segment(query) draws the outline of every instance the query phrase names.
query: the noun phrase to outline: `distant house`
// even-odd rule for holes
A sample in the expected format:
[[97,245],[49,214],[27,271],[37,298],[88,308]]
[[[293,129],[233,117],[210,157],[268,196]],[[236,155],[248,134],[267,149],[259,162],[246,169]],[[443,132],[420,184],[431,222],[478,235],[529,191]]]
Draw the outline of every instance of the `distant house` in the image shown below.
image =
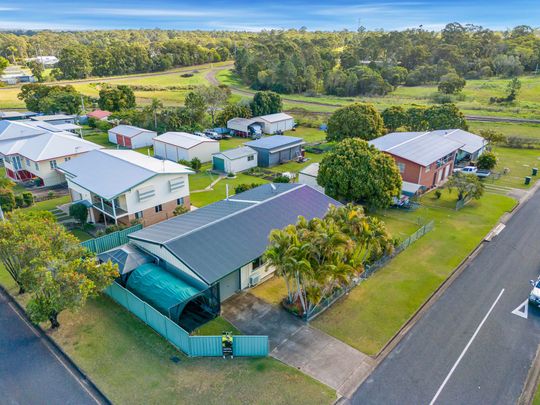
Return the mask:
[[157,132],[133,126],[129,125],[118,125],[108,131],[108,138],[111,143],[117,144],[125,148],[132,149],[136,149],[138,148],[152,146],[153,142],[153,138],[157,135]]
[[27,58],[26,61],[28,62],[35,61],[41,64],[46,68],[48,68],[52,67],[58,63],[59,59],[55,56],[39,56],[37,57],[31,58]]
[[263,255],[268,245],[268,236],[273,229],[280,229],[296,222],[299,215],[308,219],[324,217],[331,203],[339,207],[340,203],[308,186],[292,183],[290,184],[266,184],[133,233],[129,235],[130,242],[142,250],[158,258],[162,266],[193,284],[210,291],[217,302],[223,302],[238,291],[258,284],[272,275],[275,269],[265,263]]
[[439,186],[445,182],[452,173],[456,156],[459,150],[463,147],[465,143],[455,141],[431,132],[394,132],[368,142],[378,149],[391,155],[395,160],[404,181],[422,186],[428,189]]
[[0,111],[0,120],[9,120],[13,121],[20,120],[25,120],[33,116],[37,115],[37,114],[33,112],[5,111]]
[[167,132],[154,138],[154,156],[177,162],[181,160],[191,161],[193,158],[197,158],[203,163],[212,161],[212,155],[219,152],[220,148],[219,142],[208,138],[183,132]]
[[319,169],[319,163],[312,163],[307,166],[299,172],[298,179],[298,183],[305,184],[310,186],[324,193],[324,188],[318,185],[317,180],[318,173]]
[[246,142],[245,145],[250,147],[258,152],[258,166],[263,167],[271,167],[294,159],[302,156],[303,152],[302,147],[305,143],[302,138],[279,135],[275,135],[273,136],[265,137],[254,141]]
[[58,166],[58,170],[65,175],[73,202],[81,201],[90,206],[90,221],[95,222],[128,224],[134,220],[139,220],[145,225],[150,225],[172,217],[174,209],[179,205],[190,208],[188,175],[193,173],[189,168],[172,162],[156,159],[131,150],[104,150],[93,151]]
[[86,113],[87,118],[92,118],[98,120],[107,120],[107,118],[113,113],[108,111],[97,109],[93,111],[87,114]]
[[78,157],[90,151],[102,148],[101,146],[79,138],[60,130],[52,131],[45,129],[48,124],[34,123],[27,123],[16,121],[0,121],[0,157],[3,158],[7,176],[17,182],[36,180],[38,185],[47,186],[54,186],[65,182],[64,175],[56,171],[57,165]]
[[464,160],[469,161],[475,161],[484,152],[488,142],[486,139],[481,136],[459,129],[450,129],[446,130],[431,131],[433,133],[454,141],[463,144],[456,155],[456,163]]
[[285,113],[277,113],[268,115],[250,118],[249,119],[243,118],[233,118],[227,122],[227,128],[237,135],[246,136],[258,135],[263,133],[266,134],[274,134],[278,132],[283,132],[292,129],[295,125],[293,117]]
[[214,154],[212,158],[212,166],[213,170],[228,173],[233,173],[233,174],[244,171],[257,166],[257,151],[249,147],[246,146],[242,147],[231,149],[218,153]]
[[22,69],[21,67],[17,66],[8,66],[3,72],[0,76],[0,81],[8,85],[12,85],[20,83],[32,83],[36,81],[35,77],[26,69]]
[[30,117],[31,120],[36,121],[43,122],[54,125],[63,124],[75,124],[77,116],[76,115],[58,114],[51,115],[37,115]]

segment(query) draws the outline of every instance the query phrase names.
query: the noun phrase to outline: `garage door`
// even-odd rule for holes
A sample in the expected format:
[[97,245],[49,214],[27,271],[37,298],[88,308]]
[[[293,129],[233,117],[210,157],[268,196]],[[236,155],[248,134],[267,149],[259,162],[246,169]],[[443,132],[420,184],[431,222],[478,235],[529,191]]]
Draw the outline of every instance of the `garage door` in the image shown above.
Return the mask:
[[222,302],[237,292],[240,288],[240,282],[239,271],[237,270],[227,276],[219,282],[220,294],[220,301]]
[[224,159],[215,157],[213,157],[213,170],[225,172],[225,164]]

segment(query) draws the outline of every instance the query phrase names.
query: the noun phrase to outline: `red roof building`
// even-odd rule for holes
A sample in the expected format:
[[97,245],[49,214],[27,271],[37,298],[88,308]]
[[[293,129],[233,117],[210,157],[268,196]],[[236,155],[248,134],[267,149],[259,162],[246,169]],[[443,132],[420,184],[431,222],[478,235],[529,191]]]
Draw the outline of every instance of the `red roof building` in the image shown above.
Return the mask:
[[107,118],[112,114],[111,112],[98,109],[95,110],[87,114],[88,119],[89,118],[93,118],[99,120],[103,120]]

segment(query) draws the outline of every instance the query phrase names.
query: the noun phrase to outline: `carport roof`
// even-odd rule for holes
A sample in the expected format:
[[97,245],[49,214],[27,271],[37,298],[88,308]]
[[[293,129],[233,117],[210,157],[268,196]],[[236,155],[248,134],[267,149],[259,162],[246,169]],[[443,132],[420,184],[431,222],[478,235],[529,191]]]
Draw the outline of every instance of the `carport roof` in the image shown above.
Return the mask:
[[309,219],[324,216],[330,204],[341,205],[337,201],[306,185],[292,184],[278,184],[272,185],[266,184],[222,201],[130,234],[129,238],[134,242],[141,241],[162,245],[208,284],[212,284],[239,268],[261,256],[268,246],[268,236],[273,229],[280,229],[290,224],[296,223],[299,215]]

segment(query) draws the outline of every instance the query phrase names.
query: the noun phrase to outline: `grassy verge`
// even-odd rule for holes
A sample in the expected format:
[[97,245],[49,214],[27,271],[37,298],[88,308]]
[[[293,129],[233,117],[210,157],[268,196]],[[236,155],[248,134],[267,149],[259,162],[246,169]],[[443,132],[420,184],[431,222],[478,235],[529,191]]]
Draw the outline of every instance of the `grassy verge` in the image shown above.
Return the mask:
[[[335,393],[325,386],[297,371],[271,358],[251,359],[241,358],[225,361],[219,358],[189,358],[183,355],[143,323],[106,297],[90,300],[78,313],[63,312],[60,317],[61,328],[50,335],[105,393],[113,403],[122,404],[140,403],[231,404],[257,403],[266,404],[329,404],[335,399]],[[17,289],[5,270],[0,267],[0,283],[8,288],[14,295]],[[179,362],[170,361],[174,357],[178,358]]]
[[516,123],[502,123],[469,121],[468,123],[471,132],[475,133],[479,133],[480,130],[485,130],[490,129],[498,131],[509,137],[536,138],[540,138],[540,125],[536,124]]
[[221,335],[224,331],[231,332],[235,335],[239,335],[242,333],[226,320],[219,316],[210,321],[193,331],[192,335],[208,336],[217,335]]
[[435,229],[419,240],[367,280],[351,291],[350,295],[337,303],[314,321],[313,325],[367,354],[376,354],[412,315],[415,311],[448,276],[457,265],[469,254],[495,224],[503,213],[508,211],[516,204],[515,200],[502,195],[486,194],[480,201],[474,201],[458,212],[448,208],[454,204],[455,196],[444,192],[440,200],[435,200],[429,194],[421,200],[427,205],[414,212],[387,211],[386,215],[414,223],[435,220]]
[[540,384],[539,384],[536,390],[536,392],[533,399],[532,405],[540,405]]
[[81,229],[73,229],[69,231],[69,232],[79,239],[80,242],[87,241],[85,240],[93,239],[93,236],[86,232]]
[[[493,184],[509,187],[518,188],[529,188],[530,186],[524,186],[524,176],[531,176],[531,171],[533,167],[540,167],[540,150],[528,149],[517,149],[501,147],[492,148],[498,159],[498,163],[496,171],[502,171],[506,168],[511,169],[507,175],[502,175],[501,178],[493,182]],[[533,177],[532,179],[531,186],[537,180],[537,177]]]
[[48,211],[53,209],[60,205],[68,203],[71,201],[69,195],[63,196],[35,203],[35,204],[30,207],[24,209],[27,211]]

